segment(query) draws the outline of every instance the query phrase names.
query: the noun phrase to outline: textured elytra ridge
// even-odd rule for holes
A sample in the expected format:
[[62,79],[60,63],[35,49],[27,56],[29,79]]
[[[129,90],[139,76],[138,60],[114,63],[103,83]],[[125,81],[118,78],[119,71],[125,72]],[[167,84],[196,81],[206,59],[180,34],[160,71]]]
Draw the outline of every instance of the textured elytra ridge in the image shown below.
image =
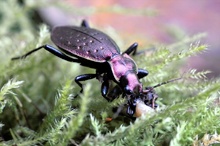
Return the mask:
[[[113,54],[120,54],[120,52],[119,48],[115,42],[107,35],[95,29],[71,26],[62,26],[60,27],[55,27],[52,32],[51,37],[52,41],[60,48],[60,50],[67,54],[68,56],[75,57],[75,56],[97,62],[105,62],[110,59],[115,55]],[[65,48],[65,50],[63,49],[61,48]]]

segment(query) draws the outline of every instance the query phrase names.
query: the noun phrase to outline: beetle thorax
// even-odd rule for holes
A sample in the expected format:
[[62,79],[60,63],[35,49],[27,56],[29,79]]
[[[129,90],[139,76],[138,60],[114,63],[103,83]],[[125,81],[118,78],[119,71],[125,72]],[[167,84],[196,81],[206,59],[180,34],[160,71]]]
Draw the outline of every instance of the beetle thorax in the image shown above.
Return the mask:
[[116,54],[118,55],[114,55],[108,62],[110,65],[112,73],[116,81],[116,82],[120,82],[119,81],[121,77],[126,75],[128,71],[133,72],[136,74],[137,74],[137,67],[135,63],[132,58],[131,58],[126,54],[122,55],[120,54]]
[[108,61],[111,67],[112,73],[116,82],[119,84],[120,84],[121,88],[125,88],[123,90],[126,88],[130,90],[135,92],[139,92],[142,90],[142,86],[137,76],[137,66],[134,61],[129,55],[125,54],[121,55],[122,54],[119,54],[112,57],[111,60]]

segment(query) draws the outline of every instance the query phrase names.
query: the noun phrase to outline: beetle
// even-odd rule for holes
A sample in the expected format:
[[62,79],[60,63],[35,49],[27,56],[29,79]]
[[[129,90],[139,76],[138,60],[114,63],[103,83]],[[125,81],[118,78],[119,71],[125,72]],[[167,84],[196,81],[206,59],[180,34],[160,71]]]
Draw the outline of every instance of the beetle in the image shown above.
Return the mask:
[[[147,70],[137,68],[135,61],[129,56],[131,53],[135,56],[138,45],[137,43],[133,43],[127,50],[121,53],[119,48],[113,39],[106,34],[98,30],[89,27],[87,21],[83,20],[80,27],[74,26],[59,26],[52,29],[51,35],[51,39],[54,44],[58,47],[58,49],[50,45],[46,44],[35,49],[19,57],[12,58],[12,60],[21,59],[25,58],[31,54],[41,49],[45,49],[54,55],[60,58],[70,62],[74,62],[78,63],[83,66],[95,69],[97,73],[89,74],[83,74],[75,77],[75,81],[81,88],[80,92],[83,92],[83,86],[81,82],[95,78],[96,78],[102,81],[101,90],[101,95],[109,101],[113,100],[121,94],[128,99],[129,107],[127,111],[129,115],[133,115],[134,111],[133,107],[135,107],[136,98],[141,96],[146,97],[151,93],[145,89],[144,90],[140,79],[149,75]],[[115,81],[116,85],[113,89],[112,93],[114,93],[112,97],[108,96],[109,90],[109,85],[111,81]]]
[[142,92],[142,85],[139,80],[139,79],[144,77],[148,75],[148,71],[141,69],[137,69],[137,66],[133,59],[128,55],[132,53],[135,55],[138,44],[136,43],[132,44],[125,52],[121,53],[119,48],[115,42],[106,34],[98,30],[90,28],[88,23],[84,20],[82,20],[81,27],[71,26],[59,26],[54,28],[51,33],[51,41],[60,49],[56,49],[56,48],[47,44],[39,47],[29,52],[22,56],[12,58],[12,60],[20,59],[25,58],[34,52],[39,50],[43,48],[58,57],[67,61],[73,62],[80,63],[80,65],[96,69],[96,74],[86,74],[80,75],[75,78],[75,82],[81,87],[81,91],[83,90],[81,82],[87,80],[100,77],[103,73],[103,81],[101,89],[102,96],[106,98],[108,93],[109,85],[109,81],[112,80],[120,86],[124,93],[129,94],[137,94]]

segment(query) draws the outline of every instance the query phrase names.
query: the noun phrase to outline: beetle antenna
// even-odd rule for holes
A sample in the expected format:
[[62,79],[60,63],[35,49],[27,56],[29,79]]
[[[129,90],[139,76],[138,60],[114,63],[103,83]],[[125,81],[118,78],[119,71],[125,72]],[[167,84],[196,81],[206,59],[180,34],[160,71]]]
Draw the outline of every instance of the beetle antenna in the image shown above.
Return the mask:
[[184,72],[181,76],[181,77],[169,80],[158,84],[150,88],[152,88],[153,89],[165,84],[172,82],[174,82],[183,78],[183,75],[186,73]]
[[32,50],[29,52],[21,56],[17,57],[15,57],[11,58],[11,60],[24,59],[31,54],[45,47],[46,46],[41,46],[37,48]]
[[184,74],[179,78],[177,78],[166,81],[158,84],[151,87],[147,87],[144,91],[143,89],[143,93],[148,93],[148,92],[153,90],[153,89],[168,83],[177,81],[178,80],[182,79]]
[[172,82],[182,79],[182,77],[178,78],[177,78],[166,81],[158,84],[152,87],[152,88],[156,88],[162,85]]

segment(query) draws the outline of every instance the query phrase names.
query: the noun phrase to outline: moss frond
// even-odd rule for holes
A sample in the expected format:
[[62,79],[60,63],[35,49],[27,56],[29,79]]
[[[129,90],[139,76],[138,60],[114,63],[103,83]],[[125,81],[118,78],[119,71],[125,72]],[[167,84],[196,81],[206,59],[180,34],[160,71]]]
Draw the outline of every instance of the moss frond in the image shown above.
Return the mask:
[[[22,105],[21,101],[17,98],[15,93],[11,90],[14,89],[18,88],[22,85],[23,81],[17,81],[14,79],[9,80],[5,85],[3,85],[0,91],[0,113],[2,113],[4,108],[5,108],[6,104],[11,105],[13,104],[13,100],[16,101],[19,106],[22,107]],[[14,98],[10,98],[6,96],[8,94],[13,95]]]

